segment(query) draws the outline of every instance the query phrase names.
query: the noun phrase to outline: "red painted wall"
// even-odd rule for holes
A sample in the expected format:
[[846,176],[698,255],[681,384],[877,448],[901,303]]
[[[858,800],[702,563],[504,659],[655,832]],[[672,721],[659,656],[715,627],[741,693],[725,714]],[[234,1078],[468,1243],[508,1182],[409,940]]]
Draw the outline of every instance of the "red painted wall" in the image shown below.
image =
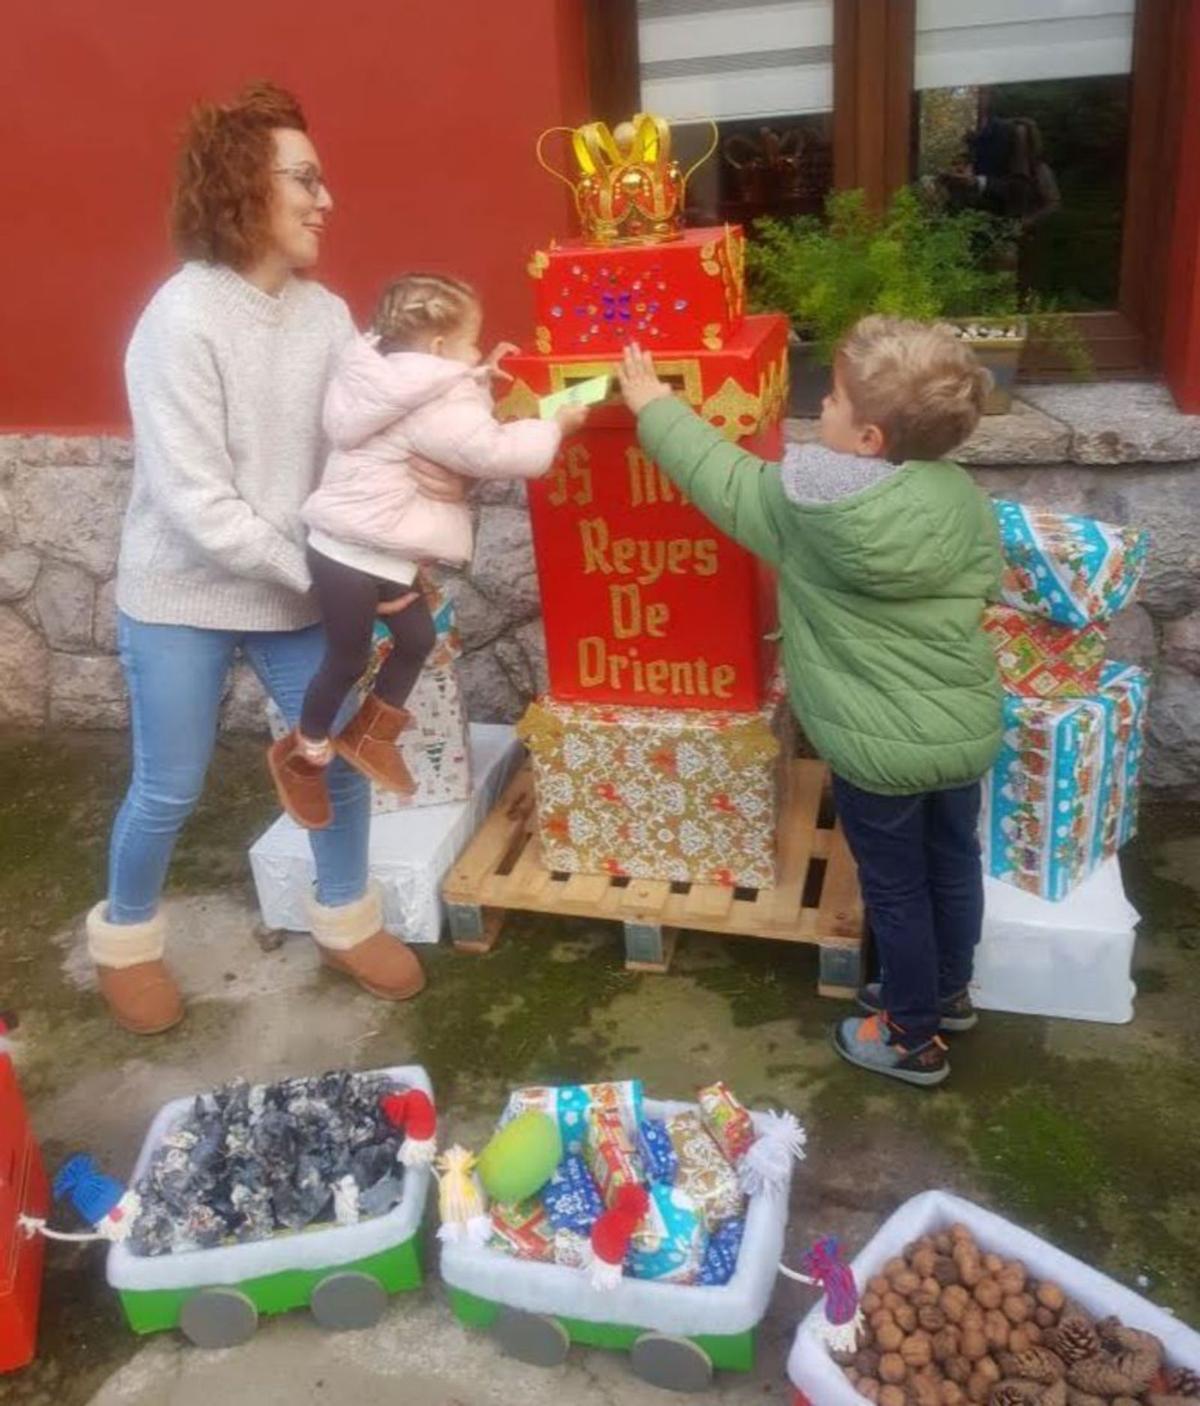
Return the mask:
[[1168,276],[1169,291],[1163,357],[1165,375],[1180,408],[1188,413],[1200,413],[1200,0],[1190,0],[1188,23],[1188,56],[1185,85],[1186,101],[1179,159],[1174,225]]
[[248,78],[267,77],[294,90],[302,101],[337,204],[318,275],[364,318],[382,281],[409,266],[451,271],[475,281],[484,293],[490,336],[527,336],[533,302],[524,266],[528,251],[570,228],[565,191],[536,167],[532,145],[542,127],[586,118],[585,54],[580,0],[440,0],[345,0],[315,7],[292,0],[117,0],[9,0],[0,50],[0,164],[4,193],[0,231],[0,428],[75,430],[121,427],[127,420],[120,372],[124,345],[144,300],[175,264],[165,230],[176,134],[190,104],[199,97],[226,97]]

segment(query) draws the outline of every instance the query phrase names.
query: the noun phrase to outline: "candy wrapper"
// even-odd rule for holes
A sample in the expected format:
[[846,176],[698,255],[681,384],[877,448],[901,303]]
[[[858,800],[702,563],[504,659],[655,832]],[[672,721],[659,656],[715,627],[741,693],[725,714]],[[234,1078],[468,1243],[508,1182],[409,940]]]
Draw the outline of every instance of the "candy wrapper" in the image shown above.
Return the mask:
[[1004,565],[1001,595],[1006,604],[1079,629],[1094,621],[1105,621],[1130,602],[1144,572],[1149,544],[1148,533],[1132,528],[1118,527],[1085,517],[1030,508],[999,499],[994,504],[1000,530]]
[[628,1263],[632,1277],[665,1283],[690,1284],[695,1282],[700,1272],[708,1241],[708,1233],[699,1209],[692,1197],[678,1188],[658,1183],[650,1188],[650,1206],[645,1219],[634,1233]]
[[745,1221],[741,1217],[724,1222],[714,1230],[709,1240],[698,1281],[702,1285],[712,1287],[722,1287],[729,1282],[736,1270],[738,1256],[745,1230]]
[[699,1113],[687,1111],[669,1117],[666,1126],[679,1163],[677,1185],[689,1194],[697,1204],[710,1231],[722,1222],[741,1214],[743,1203],[737,1174],[702,1122]]
[[560,1229],[555,1231],[553,1243],[553,1259],[556,1264],[575,1269],[587,1269],[592,1261],[592,1252],[589,1237],[571,1230]]
[[540,1194],[554,1230],[573,1232],[586,1238],[595,1222],[603,1212],[604,1204],[595,1178],[582,1157],[572,1154],[565,1158]]
[[618,1113],[629,1138],[634,1138],[642,1116],[644,1089],[640,1080],[582,1085],[560,1086],[533,1086],[513,1091],[501,1120],[502,1125],[521,1113],[531,1110],[540,1111],[556,1119],[559,1125],[565,1155],[583,1155],[586,1146],[589,1111],[594,1108]]
[[639,1154],[648,1177],[653,1181],[673,1186],[678,1172],[678,1160],[665,1124],[662,1120],[646,1118],[639,1126],[637,1144]]
[[586,1152],[587,1163],[598,1184],[605,1204],[609,1206],[614,1204],[617,1191],[624,1186],[639,1185],[643,1180],[643,1170],[620,1115],[615,1110],[593,1109],[590,1114]]
[[540,1201],[532,1198],[513,1205],[494,1204],[491,1208],[492,1236],[488,1243],[490,1247],[523,1259],[546,1262],[554,1258],[555,1234],[545,1207]]
[[749,1149],[755,1138],[753,1122],[749,1113],[724,1082],[719,1082],[699,1091],[698,1100],[704,1125],[731,1164],[736,1166]]
[[1107,626],[1095,622],[1078,629],[1006,606],[995,606],[984,611],[983,624],[995,650],[1004,689],[1009,694],[1039,698],[1077,697],[1093,694],[1099,689],[1107,638]]

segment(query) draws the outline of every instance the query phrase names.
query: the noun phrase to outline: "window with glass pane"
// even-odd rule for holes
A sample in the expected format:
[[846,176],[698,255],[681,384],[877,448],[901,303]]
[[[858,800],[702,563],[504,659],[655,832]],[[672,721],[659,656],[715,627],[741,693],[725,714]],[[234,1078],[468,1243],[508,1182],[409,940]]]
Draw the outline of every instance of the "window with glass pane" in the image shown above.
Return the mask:
[[915,71],[918,100],[916,170],[930,196],[951,206],[978,207],[1009,223],[1003,254],[1016,267],[1022,287],[1058,311],[1108,309],[1117,305],[1129,121],[1133,25],[1136,0],[918,0]]
[[702,154],[708,129],[700,125],[708,118],[718,123],[719,145],[715,158],[698,171],[688,189],[688,213],[690,222],[734,221],[747,224],[761,215],[795,215],[820,209],[832,184],[833,0],[638,0],[638,34],[642,108],[672,120],[684,161]]

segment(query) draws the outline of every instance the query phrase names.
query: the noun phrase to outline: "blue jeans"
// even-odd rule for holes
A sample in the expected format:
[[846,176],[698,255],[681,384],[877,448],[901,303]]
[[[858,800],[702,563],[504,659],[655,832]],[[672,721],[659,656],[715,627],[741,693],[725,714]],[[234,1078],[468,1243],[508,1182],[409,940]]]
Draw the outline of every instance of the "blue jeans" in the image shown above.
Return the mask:
[[[143,623],[119,614],[118,646],[131,700],[133,776],[111,836],[107,917],[110,922],[131,924],[147,920],[156,912],[177,835],[199,799],[215,745],[222,692],[239,647],[291,726],[296,723],[307,686],[324,655],[324,637],[320,625],[296,631],[248,632]],[[311,833],[318,901],[336,907],[356,901],[366,893],[370,815],[370,783],[339,760],[329,768],[328,781],[335,816],[329,828]]]
[[891,796],[865,791],[835,776],[833,785],[835,806],[857,865],[868,922],[880,959],[884,1003],[891,1020],[905,1031],[908,1045],[922,1044],[938,1032],[940,1000],[966,990],[973,973],[974,950],[981,936],[984,892],[978,828],[981,800],[981,784],[908,796]]

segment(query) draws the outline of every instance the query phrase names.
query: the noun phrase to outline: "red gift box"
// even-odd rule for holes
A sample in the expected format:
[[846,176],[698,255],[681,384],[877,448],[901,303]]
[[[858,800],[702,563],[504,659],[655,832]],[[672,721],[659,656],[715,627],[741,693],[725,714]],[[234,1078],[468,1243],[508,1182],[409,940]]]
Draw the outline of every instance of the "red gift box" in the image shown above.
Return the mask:
[[[27,1235],[18,1225],[18,1216],[45,1217],[49,1199],[49,1190],[42,1161],[20,1094],[10,1058],[0,1049],[0,1372],[11,1372],[28,1364],[35,1355],[45,1242],[41,1235]],[[0,1046],[4,1038],[4,1025],[0,1021]]]
[[535,284],[535,348],[541,354],[613,354],[635,340],[653,352],[699,349],[720,350],[742,325],[745,308],[745,238],[739,225],[688,229],[681,238],[648,246],[597,246],[577,239],[534,254],[526,267]]
[[[715,528],[640,450],[633,418],[614,395],[592,411],[583,430],[566,443],[550,475],[527,485],[545,626],[550,692],[561,701],[751,711],[762,704],[774,673],[777,608],[773,572]],[[697,350],[656,359],[659,374],[708,422],[761,458],[778,459],[782,451],[781,417],[787,394],[787,321],[781,316],[750,316],[721,351]],[[537,398],[599,375],[616,373],[616,359],[519,354],[503,364],[515,381],[496,409],[502,419],[537,415]],[[656,258],[660,246],[626,253]]]
[[1009,694],[1043,699],[1091,696],[1099,691],[1107,640],[1107,626],[1096,621],[1078,629],[1006,606],[992,606],[985,611],[983,623],[995,649],[1004,688]]
[[494,1204],[491,1208],[492,1246],[521,1258],[547,1263],[554,1258],[555,1232],[545,1207],[539,1200],[531,1199],[511,1205]]
[[624,1186],[641,1184],[643,1180],[640,1164],[620,1115],[612,1110],[592,1109],[590,1113],[586,1151],[586,1161],[599,1186],[605,1204],[611,1207],[614,1203],[617,1191]]

